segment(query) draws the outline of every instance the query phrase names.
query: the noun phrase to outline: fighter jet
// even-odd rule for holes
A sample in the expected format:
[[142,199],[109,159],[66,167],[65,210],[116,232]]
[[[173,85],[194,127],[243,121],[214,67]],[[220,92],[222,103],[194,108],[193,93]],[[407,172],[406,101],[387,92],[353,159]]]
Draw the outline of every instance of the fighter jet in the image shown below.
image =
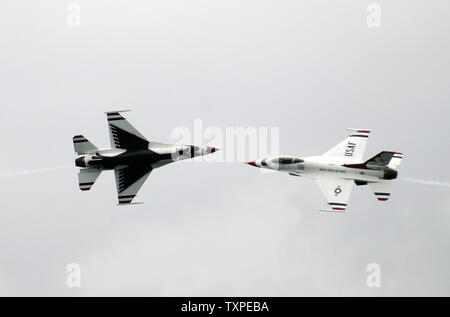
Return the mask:
[[328,203],[329,207],[320,210],[325,211],[344,212],[346,208],[354,184],[358,186],[369,185],[379,201],[385,201],[389,199],[391,192],[391,180],[397,179],[397,169],[403,157],[403,153],[392,151],[383,151],[366,161],[362,160],[371,129],[346,129],[352,132],[346,139],[322,155],[301,158],[290,156],[284,156],[268,159],[264,159],[248,162],[252,166],[285,172],[293,176],[301,176],[312,179],[316,182]]
[[147,178],[153,170],[170,163],[216,152],[217,148],[188,145],[172,145],[149,141],[132,126],[120,113],[125,111],[106,112],[109,129],[111,148],[105,149],[98,149],[82,135],[73,136],[74,151],[80,156],[75,161],[75,165],[81,168],[78,175],[79,181],[79,188],[83,191],[89,191],[103,170],[114,170],[118,197],[119,205],[131,204],[136,195]]

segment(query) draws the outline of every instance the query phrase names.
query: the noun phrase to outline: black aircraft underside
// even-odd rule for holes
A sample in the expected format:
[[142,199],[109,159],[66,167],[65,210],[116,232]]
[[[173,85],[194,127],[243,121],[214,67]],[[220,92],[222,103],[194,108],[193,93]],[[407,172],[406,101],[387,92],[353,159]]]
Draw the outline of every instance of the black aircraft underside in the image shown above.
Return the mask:
[[87,165],[83,157],[78,158],[75,162],[76,166],[81,167],[99,167],[105,169],[113,169],[118,166],[131,165],[137,167],[141,166],[146,167],[163,160],[173,162],[173,155],[170,153],[164,154],[160,154],[155,152],[151,150],[129,150],[125,152],[116,156],[110,157],[98,155],[94,155],[89,162],[89,165]]

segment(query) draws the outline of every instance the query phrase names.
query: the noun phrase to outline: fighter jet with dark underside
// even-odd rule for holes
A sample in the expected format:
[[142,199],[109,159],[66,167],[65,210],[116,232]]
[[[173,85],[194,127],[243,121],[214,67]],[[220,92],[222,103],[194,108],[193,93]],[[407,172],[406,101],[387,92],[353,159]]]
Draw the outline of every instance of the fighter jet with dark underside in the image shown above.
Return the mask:
[[75,151],[79,156],[75,161],[75,165],[81,168],[78,175],[80,189],[84,191],[89,190],[103,170],[114,170],[118,197],[119,205],[131,204],[136,195],[147,178],[154,169],[170,163],[216,152],[217,148],[188,145],[173,145],[149,141],[132,126],[120,113],[125,111],[106,112],[108,122],[111,145],[109,149],[98,149],[82,135],[73,136],[73,140]]
[[383,151],[366,161],[362,160],[369,135],[372,130],[366,129],[347,129],[353,132],[346,139],[322,155],[301,158],[289,156],[278,157],[270,159],[264,159],[248,162],[251,166],[286,172],[293,176],[301,176],[315,180],[331,209],[320,209],[324,211],[345,211],[354,183],[358,186],[369,185],[379,201],[386,201],[390,196],[391,181],[397,177],[397,169],[403,157],[403,153],[391,151]]

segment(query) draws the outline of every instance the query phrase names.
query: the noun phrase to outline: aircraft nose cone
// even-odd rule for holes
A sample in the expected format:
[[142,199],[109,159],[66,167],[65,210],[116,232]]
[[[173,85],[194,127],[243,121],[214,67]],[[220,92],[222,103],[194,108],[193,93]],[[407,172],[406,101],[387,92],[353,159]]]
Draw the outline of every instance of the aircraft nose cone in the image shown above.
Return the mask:
[[251,162],[247,162],[247,164],[257,167],[259,166],[257,166],[255,161],[249,161]]
[[207,149],[209,153],[213,153],[220,150],[220,149],[213,147],[207,147]]

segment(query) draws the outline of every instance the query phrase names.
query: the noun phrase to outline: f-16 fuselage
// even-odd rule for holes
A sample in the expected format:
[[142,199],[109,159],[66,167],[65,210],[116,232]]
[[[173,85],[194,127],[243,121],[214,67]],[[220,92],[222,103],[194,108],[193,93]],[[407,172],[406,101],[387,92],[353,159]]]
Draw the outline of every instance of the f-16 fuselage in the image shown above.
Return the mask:
[[348,164],[334,160],[328,159],[322,156],[315,156],[303,158],[287,156],[283,156],[269,159],[261,159],[247,163],[254,166],[282,172],[286,172],[294,176],[300,176],[312,179],[336,178],[354,180],[357,185],[364,185],[370,182],[375,182],[381,179],[390,180],[397,178],[397,171],[386,166],[382,167],[367,167],[364,162]]
[[160,167],[173,162],[196,157],[216,152],[216,148],[210,147],[201,147],[189,145],[180,145],[158,144],[151,142],[152,149],[142,150],[110,149],[100,149],[92,153],[78,157],[75,161],[75,165],[79,167],[98,167],[109,170],[116,168],[118,166],[135,166],[144,165],[149,166],[153,169]]

